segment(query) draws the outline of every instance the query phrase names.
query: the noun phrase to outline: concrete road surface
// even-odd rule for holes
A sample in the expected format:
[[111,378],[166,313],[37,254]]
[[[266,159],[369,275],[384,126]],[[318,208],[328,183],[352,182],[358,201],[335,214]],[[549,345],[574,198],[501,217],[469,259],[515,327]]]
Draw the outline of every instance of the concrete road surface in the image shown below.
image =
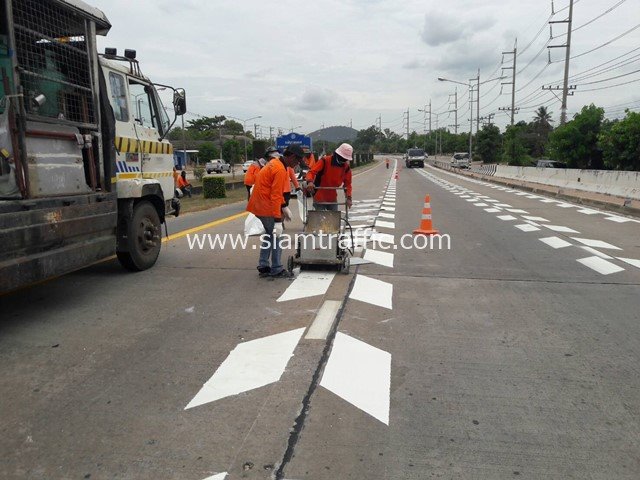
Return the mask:
[[[244,231],[243,203],[175,219],[156,268],[136,274],[124,273],[115,261],[105,262],[0,299],[0,433],[0,478],[14,479],[332,479],[636,479],[640,470],[640,222],[631,218],[477,181],[434,169],[403,169],[398,157],[399,177],[382,163],[354,177],[354,207],[349,214],[356,246],[349,275],[326,269],[304,269],[295,280],[257,278],[258,239],[253,236],[243,248],[208,244]],[[428,193],[434,228],[447,236],[433,238],[410,235],[419,226]],[[290,234],[301,231],[300,218],[287,226]]]

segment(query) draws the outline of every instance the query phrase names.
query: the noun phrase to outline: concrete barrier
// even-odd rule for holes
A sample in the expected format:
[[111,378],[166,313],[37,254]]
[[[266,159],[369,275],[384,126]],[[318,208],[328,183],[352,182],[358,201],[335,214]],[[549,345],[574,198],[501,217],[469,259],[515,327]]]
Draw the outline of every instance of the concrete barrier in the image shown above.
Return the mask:
[[563,189],[571,189],[631,199],[640,200],[640,172],[567,169],[544,168],[538,167],[520,167],[501,165],[486,165],[472,169],[473,173],[508,179],[553,186]]

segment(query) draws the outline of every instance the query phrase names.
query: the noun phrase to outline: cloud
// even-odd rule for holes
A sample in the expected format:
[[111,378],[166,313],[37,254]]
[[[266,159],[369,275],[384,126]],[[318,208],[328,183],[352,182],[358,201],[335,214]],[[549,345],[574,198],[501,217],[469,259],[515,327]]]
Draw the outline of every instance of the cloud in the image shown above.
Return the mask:
[[289,106],[295,109],[299,110],[314,111],[329,110],[338,105],[341,101],[340,96],[331,90],[324,88],[312,86],[307,88],[300,97],[294,99],[288,102]]
[[402,68],[410,70],[420,69],[425,68],[428,66],[426,62],[415,59],[412,60],[407,62],[402,65]]
[[476,34],[483,32],[491,28],[495,23],[495,19],[488,17],[474,17],[468,20],[463,19],[458,15],[453,15],[442,12],[432,11],[426,14],[424,26],[421,35],[422,40],[428,45],[434,47],[454,43],[460,40],[469,38]]

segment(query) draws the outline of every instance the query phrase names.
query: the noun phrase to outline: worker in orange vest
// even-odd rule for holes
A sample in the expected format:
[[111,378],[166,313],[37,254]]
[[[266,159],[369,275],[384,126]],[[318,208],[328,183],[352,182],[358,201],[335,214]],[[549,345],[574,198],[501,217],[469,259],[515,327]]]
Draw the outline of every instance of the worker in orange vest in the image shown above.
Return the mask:
[[349,163],[352,159],[353,153],[353,147],[347,143],[343,143],[331,154],[321,157],[309,171],[306,177],[308,193],[314,196],[314,208],[317,210],[338,210],[336,190],[316,190],[316,187],[337,187],[344,186],[346,193],[346,202],[349,209],[352,204],[352,174]]
[[264,165],[266,165],[267,161],[265,158],[260,158],[252,163],[247,170],[244,177],[244,184],[247,190],[247,200],[249,200],[251,193],[251,189],[255,183],[256,177],[257,174]]
[[386,169],[389,169],[390,161],[387,157],[386,162]]
[[290,180],[286,168],[294,168],[303,158],[302,148],[298,145],[289,145],[281,157],[276,151],[270,161],[258,172],[246,210],[252,213],[261,221],[266,233],[261,237],[261,242],[258,270],[260,277],[278,277],[289,278],[293,275],[283,268],[281,261],[281,247],[279,238],[283,232],[283,209],[285,209],[285,215],[288,215],[284,199],[285,184]]

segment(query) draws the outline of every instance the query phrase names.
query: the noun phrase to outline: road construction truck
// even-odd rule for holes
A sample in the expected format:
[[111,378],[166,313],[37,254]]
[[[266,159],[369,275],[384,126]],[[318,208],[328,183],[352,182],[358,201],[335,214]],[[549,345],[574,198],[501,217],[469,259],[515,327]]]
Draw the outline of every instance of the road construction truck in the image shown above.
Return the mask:
[[[177,117],[186,113],[185,90],[152,83],[142,73],[134,50],[125,50],[121,56],[115,49],[106,49],[104,55],[97,52],[96,35],[107,35],[111,25],[103,12],[79,0],[0,0],[0,293],[72,271],[115,255],[124,267],[135,272],[154,266],[161,248],[162,226],[167,216],[179,214],[179,202],[174,198],[173,149],[166,136]],[[173,92],[173,122],[169,118],[161,101],[159,91]]]

